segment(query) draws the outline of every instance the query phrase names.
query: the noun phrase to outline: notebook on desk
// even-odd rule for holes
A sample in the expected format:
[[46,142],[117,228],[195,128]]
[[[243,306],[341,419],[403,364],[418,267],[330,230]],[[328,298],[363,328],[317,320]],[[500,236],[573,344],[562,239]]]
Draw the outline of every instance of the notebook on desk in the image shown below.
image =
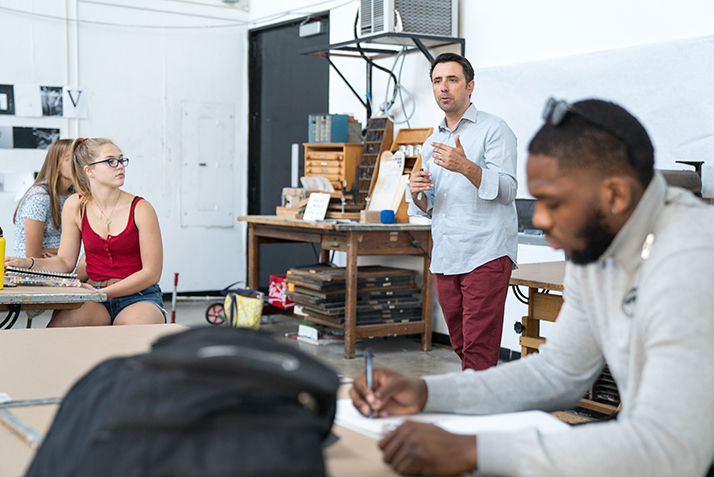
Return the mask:
[[35,269],[28,269],[17,267],[7,266],[5,269],[5,278],[8,283],[16,285],[45,286],[57,286],[80,287],[81,284],[75,273],[64,273]]
[[528,411],[480,416],[448,413],[422,413],[406,416],[399,416],[384,418],[368,418],[363,416],[354,408],[351,399],[339,399],[337,403],[337,409],[335,423],[352,430],[376,439],[380,439],[403,422],[407,420],[434,424],[449,432],[457,434],[476,434],[489,431],[506,432],[512,432],[534,428],[543,434],[562,432],[571,429],[569,425],[550,414],[542,411]]

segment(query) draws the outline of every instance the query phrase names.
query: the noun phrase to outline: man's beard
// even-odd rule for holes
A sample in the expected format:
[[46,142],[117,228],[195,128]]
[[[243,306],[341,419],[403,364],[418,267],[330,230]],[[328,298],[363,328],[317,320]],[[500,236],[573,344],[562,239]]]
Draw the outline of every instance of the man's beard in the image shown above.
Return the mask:
[[584,226],[577,236],[585,240],[585,246],[583,250],[572,250],[568,258],[574,263],[580,265],[585,265],[598,260],[607,249],[614,239],[616,234],[611,232],[605,225],[604,216],[601,211],[597,210],[592,213]]

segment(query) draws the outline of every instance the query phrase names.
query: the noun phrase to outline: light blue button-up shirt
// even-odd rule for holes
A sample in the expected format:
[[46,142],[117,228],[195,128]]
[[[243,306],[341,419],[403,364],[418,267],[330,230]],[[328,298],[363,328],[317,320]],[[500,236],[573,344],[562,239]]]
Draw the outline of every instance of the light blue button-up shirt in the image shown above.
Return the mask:
[[[431,172],[435,187],[425,193],[428,202],[426,214],[411,202],[409,206],[409,215],[424,215],[431,218],[433,243],[431,266],[431,272],[450,275],[468,273],[488,262],[507,255],[516,265],[518,240],[518,227],[515,200],[517,189],[516,171],[517,163],[517,143],[515,135],[504,121],[496,116],[477,110],[472,103],[453,131],[448,128],[445,119],[439,125],[437,131],[428,138],[422,148],[423,170]],[[477,188],[466,177],[434,164],[432,160],[433,147],[430,143],[437,142],[454,146],[457,134],[468,159],[482,168],[481,187]]]

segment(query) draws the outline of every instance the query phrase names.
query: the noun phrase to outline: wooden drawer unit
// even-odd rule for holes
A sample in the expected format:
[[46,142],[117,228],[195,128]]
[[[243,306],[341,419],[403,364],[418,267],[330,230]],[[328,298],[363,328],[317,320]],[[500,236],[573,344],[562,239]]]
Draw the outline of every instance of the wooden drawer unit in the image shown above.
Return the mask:
[[306,176],[331,175],[344,175],[345,173],[344,161],[312,159],[306,159],[304,171]]
[[304,170],[304,176],[322,176],[327,178],[332,184],[336,191],[342,191],[351,187],[355,177],[355,170],[359,160],[362,144],[356,143],[304,143],[304,155],[305,159]]
[[310,150],[306,152],[305,159],[315,161],[344,161],[344,154],[342,151],[322,150],[314,150],[313,146],[310,146]]
[[342,159],[337,160],[329,159],[311,159],[309,158],[305,160],[305,167],[343,167],[344,163]]

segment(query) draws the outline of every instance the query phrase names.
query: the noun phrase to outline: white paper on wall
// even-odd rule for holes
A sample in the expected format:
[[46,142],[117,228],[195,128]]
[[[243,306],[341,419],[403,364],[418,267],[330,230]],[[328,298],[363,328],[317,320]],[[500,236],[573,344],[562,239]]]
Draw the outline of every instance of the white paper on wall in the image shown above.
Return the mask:
[[665,169],[692,169],[674,162],[678,160],[705,161],[702,173],[704,197],[714,196],[714,167],[710,159],[714,144],[714,97],[711,93],[712,78],[714,74],[714,36],[625,48],[520,64],[478,69],[476,73],[476,85],[472,98],[479,110],[490,112],[504,119],[517,136],[519,149],[518,171],[519,197],[528,197],[525,168],[528,144],[542,124],[541,113],[547,98],[551,96],[573,102],[589,98],[597,98],[615,102],[630,111],[645,126],[655,147],[655,167]]
[[9,149],[13,148],[13,135],[12,126],[0,126],[0,148],[5,148]]
[[85,119],[88,117],[87,98],[86,90],[82,89],[65,87],[63,93],[63,116],[69,118]]
[[23,84],[14,84],[15,108],[15,115],[22,117],[42,117],[42,103],[39,85]]

